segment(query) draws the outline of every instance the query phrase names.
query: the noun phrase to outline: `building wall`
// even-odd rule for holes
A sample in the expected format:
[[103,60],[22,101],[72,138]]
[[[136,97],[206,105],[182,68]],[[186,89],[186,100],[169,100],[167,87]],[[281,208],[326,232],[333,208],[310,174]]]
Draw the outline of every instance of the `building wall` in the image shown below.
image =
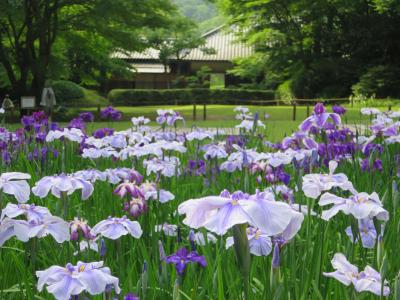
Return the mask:
[[[166,89],[170,88],[171,82],[177,77],[176,72],[176,66],[172,65],[171,68],[171,73],[136,73],[132,78],[132,80],[114,78],[110,81],[108,86],[108,90],[119,88],[136,89]],[[210,61],[183,61],[181,67],[181,75],[193,75],[204,66],[208,66],[211,70],[211,73],[222,74],[226,75],[227,70],[231,69],[234,65],[230,62]],[[226,86],[231,83],[231,79],[225,82]],[[226,77],[230,78],[231,76]]]

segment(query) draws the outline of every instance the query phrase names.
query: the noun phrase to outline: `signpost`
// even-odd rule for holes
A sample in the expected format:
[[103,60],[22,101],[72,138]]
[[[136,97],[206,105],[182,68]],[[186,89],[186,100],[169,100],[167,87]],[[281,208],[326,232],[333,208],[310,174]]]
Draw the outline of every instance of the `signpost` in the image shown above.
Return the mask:
[[22,96],[21,99],[21,109],[31,110],[35,109],[35,104],[36,100],[34,96]]

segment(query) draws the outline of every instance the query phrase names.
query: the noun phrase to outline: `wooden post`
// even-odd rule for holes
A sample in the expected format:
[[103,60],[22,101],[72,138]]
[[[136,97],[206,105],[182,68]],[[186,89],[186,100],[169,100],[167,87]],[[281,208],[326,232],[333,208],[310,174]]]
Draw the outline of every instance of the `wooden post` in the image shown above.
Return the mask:
[[307,104],[307,117],[309,117],[310,113],[310,106],[311,105]]
[[193,106],[193,121],[196,121],[196,104],[194,101]]
[[293,103],[293,118],[292,118],[294,122],[296,119],[296,101],[291,102]]
[[207,115],[206,108],[206,104],[204,101],[203,108],[203,121],[206,121],[206,113]]

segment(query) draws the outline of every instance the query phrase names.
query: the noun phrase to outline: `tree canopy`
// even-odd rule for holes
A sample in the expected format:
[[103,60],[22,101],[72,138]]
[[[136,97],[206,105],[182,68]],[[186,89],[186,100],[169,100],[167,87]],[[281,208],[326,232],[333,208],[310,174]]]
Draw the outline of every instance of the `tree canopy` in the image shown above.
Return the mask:
[[295,97],[339,97],[348,96],[351,92],[351,86],[358,82],[359,78],[371,68],[378,66],[400,66],[400,7],[398,0],[356,0],[350,1],[340,0],[219,0],[218,4],[222,10],[230,19],[230,23],[241,29],[241,37],[256,48],[253,58],[238,61],[238,66],[234,73],[269,88],[288,88]]
[[15,97],[28,93],[39,96],[45,81],[49,75],[74,78],[78,82],[89,79],[105,80],[111,71],[122,71],[121,62],[110,58],[111,52],[120,47],[128,51],[141,51],[150,45],[148,39],[144,34],[146,28],[156,28],[167,26],[176,12],[175,6],[168,0],[115,0],[111,1],[105,0],[2,0],[0,4],[0,65],[2,66],[0,83],[9,85]]

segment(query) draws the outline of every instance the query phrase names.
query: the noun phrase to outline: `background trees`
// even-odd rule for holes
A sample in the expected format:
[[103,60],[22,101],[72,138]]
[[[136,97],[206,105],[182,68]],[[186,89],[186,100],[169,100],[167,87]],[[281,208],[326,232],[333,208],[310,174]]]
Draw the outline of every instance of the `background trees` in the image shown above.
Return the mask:
[[[230,17],[230,23],[242,29],[241,37],[255,46],[256,53],[252,58],[239,61],[235,73],[270,88],[277,88],[282,92],[288,92],[297,97],[307,98],[314,97],[344,97],[350,95],[352,85],[358,82],[359,78],[377,66],[387,69],[399,67],[400,63],[400,6],[398,1],[366,0],[317,0],[218,0],[219,6],[226,15]],[[387,93],[381,90],[380,97],[393,96],[390,88]],[[400,76],[397,72],[390,70],[385,75]],[[249,74],[248,69],[253,69],[256,71]]]
[[177,11],[169,0],[115,0],[111,1],[103,0],[2,0],[0,4],[0,79],[0,83],[9,86],[15,96],[31,93],[39,97],[45,81],[50,75],[54,78],[61,77],[71,78],[78,83],[91,80],[101,83],[109,77],[111,72],[125,72],[127,66],[109,56],[119,46],[128,51],[139,51],[149,46],[143,29],[166,26],[171,19],[171,14]]

